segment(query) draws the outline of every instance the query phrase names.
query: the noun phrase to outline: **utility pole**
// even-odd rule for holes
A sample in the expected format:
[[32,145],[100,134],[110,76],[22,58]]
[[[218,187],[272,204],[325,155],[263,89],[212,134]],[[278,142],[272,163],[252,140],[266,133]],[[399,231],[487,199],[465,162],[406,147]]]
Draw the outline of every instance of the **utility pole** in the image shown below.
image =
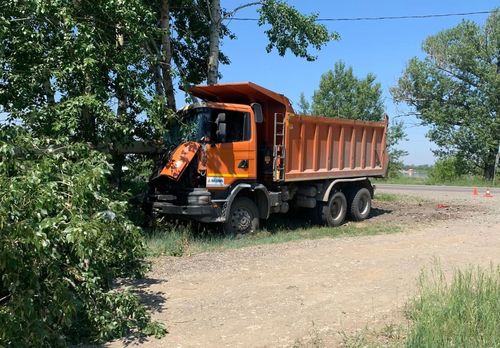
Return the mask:
[[500,144],[498,150],[496,157],[495,165],[494,167],[493,180],[493,184],[497,183],[496,182],[496,178],[497,168],[499,167],[500,159]]

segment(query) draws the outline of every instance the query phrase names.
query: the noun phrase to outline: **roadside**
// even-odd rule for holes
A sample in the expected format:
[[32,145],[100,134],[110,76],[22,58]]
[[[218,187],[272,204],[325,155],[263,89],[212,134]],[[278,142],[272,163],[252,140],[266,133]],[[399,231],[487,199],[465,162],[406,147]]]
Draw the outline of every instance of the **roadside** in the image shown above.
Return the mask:
[[396,196],[378,189],[373,203],[372,212],[369,219],[363,222],[354,223],[348,221],[340,227],[332,228],[312,225],[305,210],[285,215],[276,215],[263,223],[262,230],[255,234],[238,239],[227,238],[215,229],[196,229],[196,226],[177,225],[163,228],[152,234],[148,235],[147,241],[151,256],[185,256],[210,251],[219,251],[257,245],[282,243],[300,240],[309,240],[328,237],[333,238],[347,236],[353,236],[383,234],[400,232],[409,226],[429,224],[437,221],[461,218],[466,218],[483,209],[480,205],[467,205],[460,201],[453,201],[453,204],[438,209],[435,201],[424,195],[419,199],[415,199],[415,196],[409,197],[400,192]]
[[399,176],[399,177],[376,179],[373,180],[373,183],[377,185],[379,184],[410,185],[416,185],[448,187],[464,187],[472,189],[474,187],[478,187],[490,188],[495,187],[500,188],[500,180],[497,178],[495,182],[476,177],[466,178],[457,178],[451,181],[441,181],[433,179],[426,177],[419,177]]
[[[485,196],[487,189],[492,195],[496,194],[500,194],[500,188],[496,187],[485,187],[461,186],[439,185],[413,184],[389,184],[379,183],[375,185],[379,190],[383,192],[390,191],[390,192],[397,191],[401,193],[408,193],[408,191],[432,191],[440,193],[438,194],[455,193],[459,193],[463,195],[459,196],[453,196],[454,199],[459,198],[467,198],[468,196],[472,196],[475,189],[477,190],[477,198]],[[428,197],[428,195],[424,197]]]
[[[408,199],[403,202],[384,202],[384,210],[392,210],[386,214],[380,214],[361,224],[379,223],[383,225],[395,220],[401,225],[407,225],[402,233],[353,237],[326,238],[269,245],[259,245],[241,249],[197,254],[182,258],[164,257],[156,258],[147,279],[134,285],[155,312],[154,317],[166,325],[170,333],[161,340],[150,339],[143,344],[148,347],[287,346],[317,341],[323,346],[341,345],[344,333],[349,337],[363,329],[382,329],[393,323],[405,323],[402,310],[409,296],[414,294],[416,279],[421,269],[439,262],[445,272],[471,264],[486,266],[500,263],[500,213],[498,195],[491,199],[477,200],[470,196],[452,195],[443,197],[441,193],[427,192],[427,200],[437,195],[451,206],[441,210],[435,208],[435,202],[426,207],[419,198]],[[416,205],[422,210],[410,212],[406,204]],[[114,342],[111,346],[121,346],[121,342]]]

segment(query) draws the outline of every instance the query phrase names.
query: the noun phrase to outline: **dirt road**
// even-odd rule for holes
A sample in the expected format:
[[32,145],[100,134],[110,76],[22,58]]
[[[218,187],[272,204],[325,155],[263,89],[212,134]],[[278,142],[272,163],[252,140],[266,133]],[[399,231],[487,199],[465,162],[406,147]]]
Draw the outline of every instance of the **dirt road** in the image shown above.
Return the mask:
[[[408,298],[415,292],[416,280],[421,269],[432,266],[437,259],[446,271],[472,264],[485,266],[492,262],[500,264],[500,200],[498,196],[488,199],[480,197],[473,199],[470,195],[448,196],[432,192],[425,197],[443,200],[452,206],[462,205],[461,212],[450,219],[436,219],[429,223],[418,223],[397,234],[302,241],[276,245],[266,245],[216,253],[209,253],[180,258],[158,258],[148,278],[137,286],[155,310],[154,319],[164,322],[170,333],[161,340],[152,339],[141,343],[148,347],[279,347],[320,340],[322,346],[339,346],[342,341],[341,332],[350,333],[365,327],[379,328],[386,324],[403,322],[402,309]],[[121,346],[123,342],[116,342],[111,345]]]

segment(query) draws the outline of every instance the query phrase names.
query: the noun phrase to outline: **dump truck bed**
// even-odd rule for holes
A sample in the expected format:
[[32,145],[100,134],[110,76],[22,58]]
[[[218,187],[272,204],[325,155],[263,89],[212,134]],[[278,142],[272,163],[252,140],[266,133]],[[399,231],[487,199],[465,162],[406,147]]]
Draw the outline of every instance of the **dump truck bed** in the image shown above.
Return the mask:
[[284,175],[279,175],[285,182],[296,181],[370,176],[375,177],[381,177],[386,175],[388,166],[388,156],[386,150],[386,138],[388,118],[380,122],[374,122],[313,116],[299,116],[288,112],[285,117],[284,128],[284,139],[285,145],[284,162],[281,166]]

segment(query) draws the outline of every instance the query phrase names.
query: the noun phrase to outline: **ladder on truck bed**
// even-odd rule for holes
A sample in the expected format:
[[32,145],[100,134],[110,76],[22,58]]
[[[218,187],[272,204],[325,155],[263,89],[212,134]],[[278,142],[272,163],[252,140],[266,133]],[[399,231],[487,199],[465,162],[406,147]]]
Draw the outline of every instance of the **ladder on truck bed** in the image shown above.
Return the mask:
[[273,155],[273,181],[284,181],[285,161],[285,115],[281,113],[274,113],[274,132]]

